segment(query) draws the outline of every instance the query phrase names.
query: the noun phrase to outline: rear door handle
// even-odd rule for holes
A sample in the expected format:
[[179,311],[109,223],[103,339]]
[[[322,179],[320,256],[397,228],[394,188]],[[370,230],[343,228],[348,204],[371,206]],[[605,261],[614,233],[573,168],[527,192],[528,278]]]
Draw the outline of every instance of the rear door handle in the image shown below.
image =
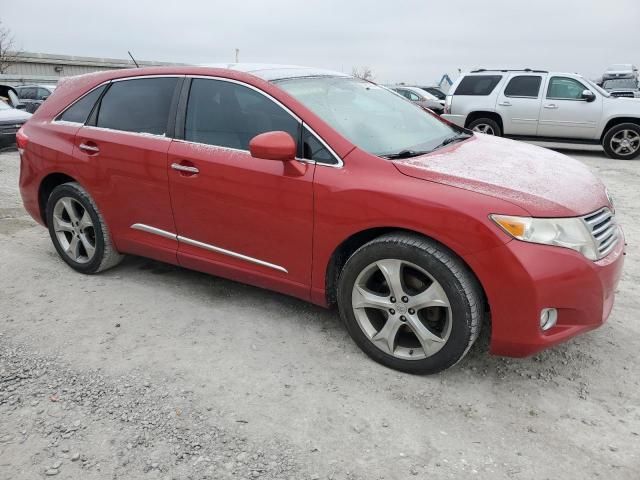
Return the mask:
[[86,152],[90,154],[94,154],[99,153],[100,149],[95,145],[91,145],[86,143],[82,143],[77,147],[81,150]]
[[171,163],[171,168],[178,171],[187,173],[191,174],[195,174],[199,173],[199,169],[197,167],[193,166],[184,165],[177,163]]
[[512,106],[512,104],[508,101],[504,101],[499,103],[500,106]]
[[545,106],[544,104],[544,108],[549,109],[556,109],[559,107],[555,104],[546,104]]

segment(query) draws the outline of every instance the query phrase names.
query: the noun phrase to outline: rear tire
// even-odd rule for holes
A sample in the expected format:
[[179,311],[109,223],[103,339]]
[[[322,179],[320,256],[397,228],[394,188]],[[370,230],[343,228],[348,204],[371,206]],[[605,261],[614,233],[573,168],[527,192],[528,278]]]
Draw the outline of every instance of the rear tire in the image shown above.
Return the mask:
[[47,202],[46,217],[48,228],[53,244],[61,258],[76,271],[87,274],[94,274],[108,269],[118,264],[123,258],[114,247],[106,224],[91,196],[77,182],[70,182],[58,186],[53,190]]
[[430,374],[449,368],[463,358],[479,335],[484,309],[484,297],[480,286],[475,277],[455,254],[436,242],[418,235],[399,232],[379,237],[361,247],[347,261],[339,277],[338,290],[338,304],[341,316],[353,340],[371,358],[388,367],[409,373]]
[[612,127],[605,133],[602,141],[602,145],[606,153],[610,158],[626,160],[634,159],[640,155],[640,125],[632,123],[623,123]]
[[490,118],[480,118],[473,121],[469,124],[467,128],[476,132],[496,136],[502,136],[502,132],[500,127],[498,123],[494,120]]

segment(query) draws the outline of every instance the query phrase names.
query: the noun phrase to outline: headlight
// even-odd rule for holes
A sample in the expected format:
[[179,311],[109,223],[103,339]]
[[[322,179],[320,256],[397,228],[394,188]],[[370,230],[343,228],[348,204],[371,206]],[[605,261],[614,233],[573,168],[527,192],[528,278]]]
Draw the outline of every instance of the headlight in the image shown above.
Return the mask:
[[500,215],[490,215],[491,219],[507,233],[518,240],[534,243],[557,246],[573,249],[581,253],[587,258],[595,261],[598,257],[598,250],[590,231],[581,218],[537,218]]

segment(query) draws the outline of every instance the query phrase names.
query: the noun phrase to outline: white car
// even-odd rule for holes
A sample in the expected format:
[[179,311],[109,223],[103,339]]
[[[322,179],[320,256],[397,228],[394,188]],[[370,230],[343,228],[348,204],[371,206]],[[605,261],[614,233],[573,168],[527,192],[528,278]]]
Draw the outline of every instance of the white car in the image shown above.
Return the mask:
[[440,100],[430,93],[420,88],[416,87],[401,85],[396,85],[388,87],[414,103],[431,110],[438,114],[442,113],[444,109],[444,103],[446,102]]
[[480,69],[461,75],[452,86],[446,100],[444,118],[456,124],[478,132],[519,139],[570,143],[601,144],[609,157],[621,159],[631,159],[640,155],[640,99],[614,97],[594,83],[578,74],[549,72],[538,70],[490,70]]

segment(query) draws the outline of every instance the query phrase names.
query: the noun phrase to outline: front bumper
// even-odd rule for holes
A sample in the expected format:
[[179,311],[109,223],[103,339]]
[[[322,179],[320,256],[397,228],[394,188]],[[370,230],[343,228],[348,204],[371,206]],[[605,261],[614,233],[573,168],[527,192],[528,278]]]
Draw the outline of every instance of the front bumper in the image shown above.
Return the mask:
[[[601,326],[610,314],[613,305],[615,290],[623,271],[625,241],[621,230],[619,239],[614,249],[603,259],[593,262],[573,250],[512,240],[503,246],[464,258],[478,277],[485,290],[491,311],[492,331],[490,350],[492,354],[516,357],[529,356],[541,350],[565,341],[574,336]],[[545,333],[541,330],[539,324],[540,311],[544,308],[556,308],[558,312],[557,324]]]

